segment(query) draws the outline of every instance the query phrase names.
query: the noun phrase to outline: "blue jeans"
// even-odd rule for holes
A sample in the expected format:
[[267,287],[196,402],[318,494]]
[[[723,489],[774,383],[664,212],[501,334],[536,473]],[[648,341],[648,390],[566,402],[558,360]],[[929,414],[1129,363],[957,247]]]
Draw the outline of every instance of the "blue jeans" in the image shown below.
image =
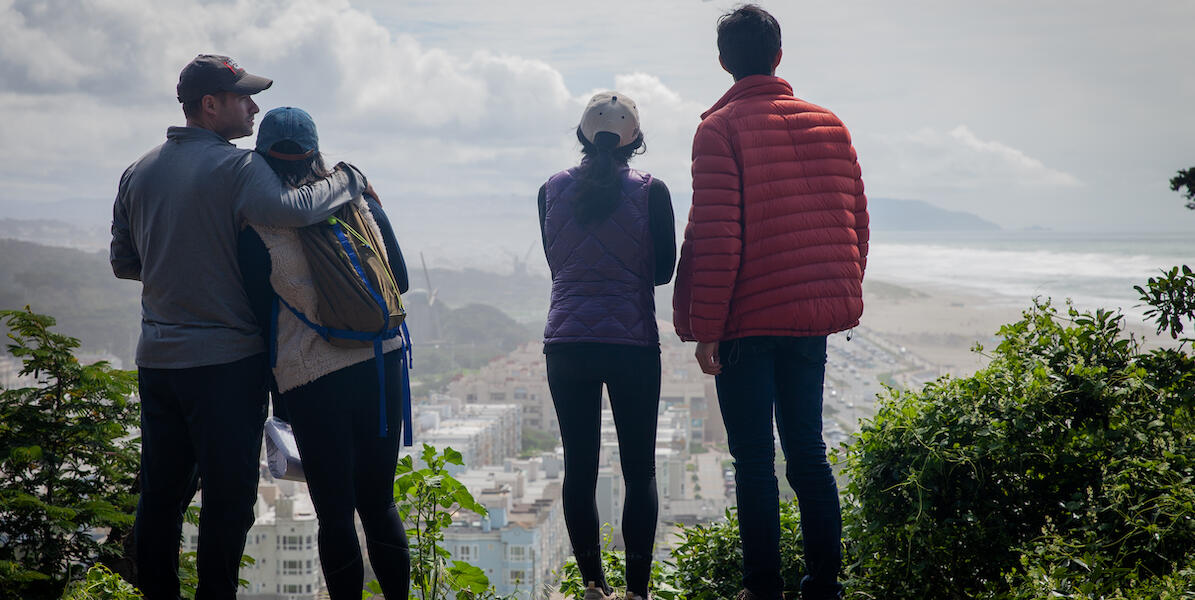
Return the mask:
[[716,378],[719,402],[728,437],[730,451],[735,461],[739,526],[743,549],[744,586],[763,600],[780,599],[783,585],[779,547],[779,496],[776,476],[772,416],[774,412],[786,463],[785,476],[798,496],[807,573],[800,583],[803,599],[836,598],[842,591],[836,579],[841,566],[841,519],[837,487],[827,458],[822,433],[822,393],[826,356],[826,336],[790,337],[758,336],[721,342],[718,351],[723,370]]

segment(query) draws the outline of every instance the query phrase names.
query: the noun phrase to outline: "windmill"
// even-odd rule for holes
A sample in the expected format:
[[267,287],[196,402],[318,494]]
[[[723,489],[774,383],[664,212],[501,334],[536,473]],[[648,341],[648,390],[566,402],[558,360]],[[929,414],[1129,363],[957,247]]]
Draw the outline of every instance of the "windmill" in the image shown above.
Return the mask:
[[438,289],[433,287],[424,254],[420,251],[420,258],[426,284],[426,288],[422,290],[412,290],[412,292],[424,291],[425,307],[429,316],[429,320],[431,328],[430,339],[424,343],[439,344],[443,342],[443,331],[436,303],[438,293]]

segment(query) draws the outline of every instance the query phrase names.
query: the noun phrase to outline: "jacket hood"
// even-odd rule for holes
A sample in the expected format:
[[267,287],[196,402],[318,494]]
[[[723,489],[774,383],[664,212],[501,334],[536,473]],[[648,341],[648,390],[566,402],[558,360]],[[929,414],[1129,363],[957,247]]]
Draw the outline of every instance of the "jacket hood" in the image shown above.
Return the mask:
[[738,81],[709,109],[700,115],[703,119],[735,100],[745,97],[757,95],[784,95],[791,96],[793,92],[791,85],[782,78],[768,75],[751,75]]

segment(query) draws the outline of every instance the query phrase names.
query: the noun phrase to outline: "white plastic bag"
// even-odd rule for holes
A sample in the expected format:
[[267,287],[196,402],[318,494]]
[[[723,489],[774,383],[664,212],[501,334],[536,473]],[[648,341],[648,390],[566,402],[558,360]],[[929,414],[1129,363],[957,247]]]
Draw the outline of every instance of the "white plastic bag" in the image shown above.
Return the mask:
[[276,479],[296,481],[306,481],[300,457],[290,424],[276,417],[271,416],[265,420],[265,441],[267,462],[271,475]]

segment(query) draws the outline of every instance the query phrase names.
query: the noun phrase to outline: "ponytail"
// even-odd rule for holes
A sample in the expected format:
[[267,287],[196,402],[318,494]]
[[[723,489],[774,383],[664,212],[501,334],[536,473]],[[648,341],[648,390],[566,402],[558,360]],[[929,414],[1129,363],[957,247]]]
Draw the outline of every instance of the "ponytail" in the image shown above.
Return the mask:
[[584,156],[578,171],[578,191],[573,200],[574,214],[579,224],[586,225],[606,218],[615,210],[621,194],[619,173],[633,155],[642,153],[645,149],[642,133],[631,143],[621,147],[617,146],[619,139],[618,135],[608,132],[599,132],[595,134],[593,142],[588,141],[578,127],[577,136],[582,145],[582,152]]

